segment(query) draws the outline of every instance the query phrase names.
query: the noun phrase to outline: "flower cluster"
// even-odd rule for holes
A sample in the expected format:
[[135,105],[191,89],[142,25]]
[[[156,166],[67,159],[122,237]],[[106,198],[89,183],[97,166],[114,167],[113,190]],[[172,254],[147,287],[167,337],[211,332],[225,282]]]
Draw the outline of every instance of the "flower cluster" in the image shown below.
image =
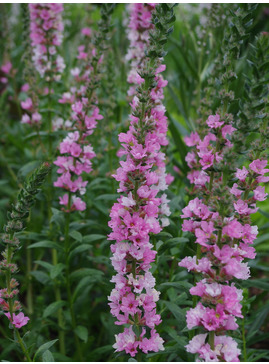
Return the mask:
[[52,78],[55,80],[59,80],[65,67],[64,60],[58,53],[57,47],[61,45],[62,39],[63,24],[61,14],[63,11],[63,4],[57,3],[46,4],[29,4],[30,16],[30,37],[32,42],[33,52],[33,61],[35,66],[41,77],[46,77],[46,81]]
[[[94,90],[99,83],[97,77],[102,61],[103,56],[98,47],[88,40],[92,36],[92,32],[90,28],[83,28],[81,32],[83,36],[83,44],[78,47],[78,55],[79,65],[70,71],[74,79],[74,83],[69,92],[65,92],[59,100],[59,103],[66,104],[71,104],[72,114],[70,120],[62,121],[60,125],[64,125],[69,131],[68,136],[60,143],[60,155],[54,163],[60,168],[56,171],[61,175],[54,184],[54,186],[63,188],[70,193],[60,197],[60,204],[64,206],[63,210],[67,212],[78,210],[82,211],[86,209],[86,204],[81,198],[75,195],[71,197],[71,193],[79,192],[80,196],[87,192],[85,188],[88,182],[82,179],[82,172],[90,173],[92,170],[92,165],[91,161],[95,156],[92,146],[87,140],[87,137],[92,134],[97,125],[97,121],[103,119],[103,116],[99,114],[98,101]],[[54,122],[54,128],[58,127]],[[87,95],[90,94],[90,99]]]
[[[90,41],[92,34],[92,30],[89,28],[84,28],[80,31],[83,37],[82,44],[78,46],[78,53],[77,57],[78,61],[78,65],[70,71],[72,78],[72,85],[69,91],[63,93],[62,97],[59,99],[59,103],[64,104],[72,104],[76,101],[80,101],[82,97],[85,97],[87,90],[87,85],[90,80],[90,75],[93,73],[92,60],[96,55],[96,49]],[[100,59],[99,62],[100,63],[102,59]]]
[[[104,118],[99,113],[98,107],[90,105],[88,98],[82,98],[82,101],[75,102],[72,106],[73,113],[72,117],[74,121],[74,132],[69,132],[65,139],[60,144],[60,152],[61,156],[58,156],[54,164],[60,168],[57,171],[60,175],[54,185],[54,186],[63,188],[71,193],[79,192],[81,196],[86,192],[85,188],[88,182],[83,180],[82,175],[83,172],[90,173],[92,169],[91,159],[95,157],[95,154],[92,147],[87,141],[87,137],[92,134],[97,124],[97,120]],[[67,207],[63,210],[67,212],[78,210],[82,211],[86,209],[86,204],[80,198],[73,194],[71,201],[68,194],[66,194],[62,197],[60,197],[60,204]],[[92,108],[90,116],[88,110]]]
[[29,318],[21,312],[22,307],[20,303],[16,298],[19,293],[18,285],[19,284],[16,279],[12,278],[12,275],[18,271],[18,266],[13,261],[14,252],[19,248],[20,242],[15,233],[22,231],[23,229],[23,221],[29,216],[29,212],[35,200],[35,196],[38,192],[40,187],[49,171],[50,167],[49,163],[44,163],[41,167],[36,170],[25,184],[19,193],[17,203],[13,206],[12,210],[8,215],[7,223],[4,228],[4,234],[2,234],[1,239],[6,248],[2,253],[3,258],[0,262],[0,273],[5,274],[6,278],[7,287],[0,290],[0,309],[9,320],[15,328],[20,328],[28,323]]
[[[118,351],[124,351],[134,357],[139,349],[144,352],[163,350],[163,340],[155,330],[155,326],[160,324],[161,320],[160,315],[156,313],[156,303],[160,295],[155,288],[155,280],[150,271],[151,263],[155,260],[156,252],[150,242],[150,235],[159,233],[169,222],[167,217],[170,213],[166,195],[158,192],[166,190],[172,178],[165,173],[165,154],[159,149],[168,143],[166,138],[167,126],[167,119],[165,115],[165,108],[162,104],[163,90],[167,83],[160,74],[165,68],[159,59],[151,70],[153,73],[150,77],[147,73],[149,59],[147,58],[140,70],[144,78],[137,76],[128,80],[140,85],[140,89],[133,98],[131,104],[132,112],[129,130],[125,133],[120,133],[119,138],[122,148],[118,153],[119,157],[124,157],[114,177],[119,183],[118,192],[123,194],[113,206],[110,215],[111,219],[108,225],[113,229],[108,238],[117,242],[110,247],[113,254],[111,259],[113,266],[117,273],[111,280],[116,284],[109,297],[112,316],[117,318],[116,325],[122,325],[129,324],[130,326],[116,336],[116,342],[113,347]],[[138,32],[142,53],[145,49],[148,39],[147,29],[153,26],[150,22],[153,5],[131,4],[130,27],[133,31],[133,36],[136,40]],[[137,58],[135,60],[131,74],[137,75]],[[127,54],[136,56],[133,49]],[[144,18],[147,26],[143,26],[142,19]],[[136,42],[132,42],[130,47],[135,47]],[[146,30],[145,36],[142,30]],[[149,80],[153,80],[152,86]],[[141,28],[137,25],[141,23]]]
[[33,102],[32,98],[28,97],[27,98],[25,101],[21,101],[21,108],[27,112],[23,114],[22,118],[21,123],[26,124],[39,126],[41,122],[42,117],[40,113],[38,111],[38,107],[37,100],[34,100]]
[[138,3],[136,4],[129,4],[130,20],[128,25],[128,29],[127,36],[130,42],[130,44],[126,58],[127,61],[130,61],[131,67],[127,80],[131,85],[128,91],[128,95],[131,96],[135,95],[136,91],[136,85],[140,84],[144,81],[139,74],[139,70],[143,68],[145,61],[145,52],[149,45],[149,31],[153,29],[153,25],[151,21],[152,16],[152,12],[156,4],[148,4]]
[[250,215],[257,211],[256,202],[265,200],[267,195],[260,183],[269,181],[269,177],[263,175],[269,171],[266,160],[254,159],[248,167],[238,168],[234,174],[231,185],[227,185],[226,167],[229,162],[225,156],[233,146],[230,139],[235,130],[230,121],[229,114],[222,120],[219,114],[209,116],[206,122],[209,129],[203,138],[196,132],[185,138],[186,145],[195,147],[195,149],[187,154],[186,160],[190,168],[194,168],[187,176],[195,186],[194,190],[202,195],[203,199],[196,197],[182,210],[183,214],[180,216],[184,219],[182,230],[194,233],[197,246],[197,256],[184,258],[178,265],[191,271],[202,274],[203,279],[190,290],[191,295],[199,296],[201,299],[195,308],[190,309],[187,313],[187,325],[189,329],[199,326],[210,334],[202,334],[195,336],[187,346],[187,350],[192,353],[198,353],[200,358],[206,361],[239,361],[238,356],[240,352],[235,341],[231,338],[223,335],[224,331],[237,329],[236,317],[242,317],[241,308],[242,290],[236,288],[231,281],[235,278],[244,280],[250,277],[248,265],[244,258],[255,259],[255,250],[251,245],[254,241],[258,233],[257,226],[251,226]]

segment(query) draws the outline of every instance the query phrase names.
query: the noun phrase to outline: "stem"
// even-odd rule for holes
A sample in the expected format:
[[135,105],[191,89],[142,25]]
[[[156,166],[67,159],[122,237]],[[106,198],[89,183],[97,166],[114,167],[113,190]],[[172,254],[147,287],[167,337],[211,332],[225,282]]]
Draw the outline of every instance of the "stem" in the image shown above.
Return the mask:
[[132,262],[132,273],[134,278],[136,278],[136,262],[134,259]]
[[210,331],[209,334],[209,342],[211,350],[214,350],[215,349],[214,338],[215,336],[214,331]]
[[15,328],[14,327],[15,334],[17,338],[23,352],[28,362],[32,362],[32,361],[29,355],[28,350],[23,341],[18,330]]
[[222,235],[222,230],[221,228],[218,232],[217,245],[220,246]]
[[[70,216],[70,212],[67,212],[65,216],[66,216],[65,221],[65,255],[66,277],[66,287],[68,300],[68,304],[71,317],[71,324],[73,332],[74,333],[75,343],[80,361],[83,361],[82,353],[79,339],[75,333],[74,331],[77,327],[75,315],[73,306],[71,288],[70,278],[69,263],[69,253],[70,249],[69,234]],[[70,211],[71,203],[71,193],[69,192],[68,206],[68,210]]]
[[27,264],[26,262],[27,270],[27,283],[28,281],[27,288],[27,296],[26,300],[27,302],[28,314],[31,315],[32,315],[34,311],[33,308],[33,289],[31,273],[32,267],[32,254],[31,249],[28,249],[29,241],[26,246],[26,258]]
[[247,358],[246,345],[245,328],[245,316],[244,314],[242,321],[242,333],[243,349],[243,361],[246,362],[247,362]]
[[[61,307],[57,312],[58,327],[59,327],[58,331],[59,335],[59,342],[60,352],[62,355],[66,355],[65,342],[65,333],[63,329],[64,327],[63,311]],[[54,281],[54,290],[56,302],[61,301],[61,293],[60,288],[57,283],[58,282]],[[53,266],[57,265],[58,261],[57,253],[56,249],[52,249],[52,256]]]

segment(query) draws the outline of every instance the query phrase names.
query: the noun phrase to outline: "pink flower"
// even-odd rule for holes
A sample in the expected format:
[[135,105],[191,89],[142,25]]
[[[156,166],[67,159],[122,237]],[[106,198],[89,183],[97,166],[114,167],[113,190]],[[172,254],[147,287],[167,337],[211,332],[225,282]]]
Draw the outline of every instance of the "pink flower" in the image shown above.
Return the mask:
[[82,211],[86,210],[86,204],[85,202],[81,200],[81,198],[74,196],[72,196],[72,205],[71,209],[74,210]]
[[26,84],[22,85],[21,90],[23,92],[27,92],[28,91],[30,87],[28,83],[24,83]]
[[16,328],[20,328],[28,323],[29,319],[30,318],[26,316],[21,312],[18,314],[17,315],[13,313],[12,320],[11,319],[10,312],[6,313],[5,314],[12,323]]
[[4,64],[1,68],[2,72],[6,74],[9,74],[12,68],[12,66],[11,62],[8,62]]
[[31,122],[31,120],[28,114],[23,114],[21,122],[23,124],[30,124]]
[[192,147],[190,146],[198,145],[200,141],[200,138],[198,133],[196,132],[192,132],[189,137],[184,137],[184,140],[187,146]]
[[230,191],[234,196],[239,197],[241,196],[239,195],[241,195],[243,191],[237,188],[238,186],[238,184],[234,183],[232,189],[231,187]]
[[266,198],[268,194],[266,193],[265,192],[265,187],[259,186],[254,190],[254,199],[259,201],[263,201],[267,199]]
[[213,222],[211,220],[209,223],[205,221],[202,221],[200,226],[201,226],[202,229],[199,228],[195,229],[196,242],[200,244],[200,245],[207,246],[207,244],[205,243],[209,242],[209,241],[214,230],[215,230]]
[[258,160],[254,160],[251,164],[250,162],[249,168],[253,171],[258,174],[263,175],[268,172],[269,172],[269,169],[264,168],[267,166],[267,160],[263,160],[257,159]]
[[220,115],[216,114],[217,115],[210,115],[207,120],[206,122],[209,127],[212,128],[217,128],[223,125],[224,123],[222,120],[220,123]]
[[213,156],[212,151],[205,153],[199,153],[197,154],[201,157],[200,162],[201,166],[202,164],[202,169],[204,170],[212,166],[214,161],[214,154]]
[[36,112],[32,114],[32,119],[35,123],[39,123],[42,117],[38,112]]
[[27,98],[26,100],[21,102],[21,107],[26,110],[30,110],[31,109],[33,105],[32,100],[31,98]]
[[185,346],[187,351],[194,354],[199,352],[201,348],[205,343],[205,342],[207,335],[208,334],[201,334],[194,336],[192,340],[190,341],[188,345]]
[[82,34],[89,37],[91,36],[92,30],[91,29],[86,27],[87,28],[83,28],[81,31]]
[[241,181],[245,181],[247,174],[248,176],[248,171],[244,165],[242,169],[243,170],[241,170],[237,168],[236,177]]
[[227,135],[228,133],[228,135],[232,135],[233,132],[237,130],[236,129],[230,125],[226,125],[222,128],[221,132],[224,139],[226,139]]
[[231,220],[233,221],[228,222],[228,223],[223,229],[223,234],[227,234],[229,237],[239,239],[237,238],[241,238],[243,233],[243,226],[235,219]]

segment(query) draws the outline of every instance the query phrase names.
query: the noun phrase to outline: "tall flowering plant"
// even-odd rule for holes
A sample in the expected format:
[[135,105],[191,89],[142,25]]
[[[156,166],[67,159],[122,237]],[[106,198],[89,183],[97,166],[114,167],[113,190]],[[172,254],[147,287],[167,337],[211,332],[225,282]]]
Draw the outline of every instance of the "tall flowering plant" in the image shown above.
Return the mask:
[[[109,297],[112,316],[117,317],[116,325],[127,325],[122,333],[116,335],[116,342],[113,347],[118,351],[124,351],[134,357],[139,351],[145,353],[163,350],[163,340],[156,331],[155,327],[161,323],[161,317],[156,311],[156,303],[160,295],[155,288],[155,279],[150,271],[151,264],[155,259],[156,253],[150,241],[150,235],[159,233],[167,223],[165,216],[170,213],[167,203],[166,195],[158,195],[159,191],[167,189],[167,176],[165,172],[165,156],[160,147],[166,145],[167,119],[165,115],[165,108],[161,102],[163,95],[163,88],[167,83],[159,74],[166,68],[162,63],[162,58],[165,54],[163,47],[167,40],[167,36],[172,30],[168,25],[174,21],[173,9],[165,4],[156,6],[153,13],[154,6],[131,4],[130,27],[135,35],[141,29],[137,17],[138,9],[141,18],[154,19],[155,26],[147,24],[153,30],[145,38],[145,43],[149,39],[146,56],[140,68],[133,69],[134,81],[138,87],[131,104],[130,126],[128,132],[118,134],[122,147],[118,154],[124,157],[114,177],[120,183],[118,191],[121,195],[117,202],[113,205],[110,215],[111,219],[108,225],[113,229],[108,238],[117,242],[110,247],[113,254],[111,259],[113,266],[117,273],[111,280],[116,284]],[[147,48],[144,44],[143,51]]]
[[69,130],[70,130],[65,138],[60,144],[60,154],[54,163],[60,168],[57,171],[60,175],[54,185],[69,191],[60,198],[60,204],[64,206],[64,211],[68,212],[77,210],[82,211],[86,210],[86,205],[84,201],[73,193],[78,193],[82,196],[86,191],[86,185],[89,182],[82,177],[83,172],[89,173],[93,170],[91,160],[96,156],[91,145],[88,141],[88,137],[92,134],[97,125],[98,120],[103,119],[103,116],[99,113],[98,102],[96,91],[100,84],[100,73],[102,68],[103,50],[105,40],[102,34],[103,21],[101,25],[101,31],[92,37],[92,42],[88,42],[92,34],[91,28],[82,28],[82,34],[84,37],[84,43],[78,47],[78,59],[81,61],[79,66],[70,71],[76,84],[72,87],[69,92],[65,92],[58,101],[63,104],[71,104],[72,113],[70,125],[65,122]]
[[[52,93],[51,86],[51,80],[59,81],[62,73],[65,68],[64,60],[59,54],[59,47],[62,42],[63,23],[61,14],[63,11],[63,4],[29,4],[29,16],[28,9],[24,6],[24,13],[25,27],[24,32],[27,39],[28,35],[28,26],[29,28],[29,35],[31,42],[31,48],[26,50],[26,55],[24,56],[26,63],[26,69],[28,68],[26,76],[28,84],[24,87],[32,96],[21,102],[21,107],[25,112],[22,117],[21,123],[39,126],[43,117],[38,111],[38,100],[32,74],[32,70],[28,69],[32,65],[39,75],[48,83],[49,87],[44,89],[44,93],[48,94]],[[29,18],[29,25],[28,22],[28,16]]]
[[12,276],[18,272],[18,267],[14,260],[14,254],[20,247],[20,242],[17,234],[24,229],[24,220],[29,216],[29,212],[35,201],[35,197],[44,181],[50,169],[50,166],[47,162],[40,166],[25,183],[18,195],[18,200],[8,215],[8,221],[4,228],[4,234],[2,234],[1,239],[6,247],[2,254],[3,258],[0,262],[0,273],[5,275],[7,287],[0,289],[0,309],[11,323],[10,326],[14,331],[14,335],[15,339],[21,347],[22,351],[29,361],[31,361],[27,348],[22,340],[18,330],[28,323],[29,319],[22,311],[22,306],[18,299],[19,289],[18,290],[19,282]]
[[[197,245],[197,254],[192,257],[186,257],[178,264],[199,275],[203,279],[196,278],[196,284],[190,290],[195,306],[188,311],[186,316],[188,329],[202,328],[202,333],[194,336],[186,347],[188,352],[199,355],[199,359],[206,361],[239,361],[240,350],[236,341],[228,334],[233,330],[238,329],[237,318],[243,318],[242,311],[242,290],[237,288],[236,281],[249,279],[250,275],[248,264],[244,259],[254,259],[256,254],[252,245],[258,234],[258,227],[251,224],[250,216],[258,210],[256,205],[257,201],[263,201],[268,197],[262,184],[269,181],[266,154],[261,148],[265,141],[263,136],[260,140],[260,146],[256,142],[248,147],[247,160],[240,158],[237,137],[242,132],[240,122],[234,122],[234,116],[228,113],[229,102],[233,100],[233,92],[229,90],[229,82],[235,75],[232,71],[232,64],[229,60],[233,54],[226,51],[226,65],[228,69],[222,76],[224,90],[222,94],[222,103],[216,114],[209,115],[205,122],[201,124],[198,132],[193,132],[190,136],[185,138],[186,146],[192,147],[192,151],[187,154],[186,161],[191,170],[187,177],[194,186],[193,193],[199,196],[191,200],[183,210],[181,216],[184,220],[182,226],[182,230],[193,234]],[[267,124],[263,122],[260,126],[260,135],[264,135],[263,128],[267,129]],[[231,50],[235,49],[231,41]],[[239,47],[235,53],[239,56]],[[197,297],[201,298],[197,304]]]

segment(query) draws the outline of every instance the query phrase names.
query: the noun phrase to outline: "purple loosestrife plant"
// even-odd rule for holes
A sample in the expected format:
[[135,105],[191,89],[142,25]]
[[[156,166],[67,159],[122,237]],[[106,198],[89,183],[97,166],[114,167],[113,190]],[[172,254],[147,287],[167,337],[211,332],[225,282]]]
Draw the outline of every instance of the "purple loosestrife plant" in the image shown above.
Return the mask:
[[[134,357],[139,351],[145,353],[152,351],[157,352],[163,349],[163,340],[156,331],[155,327],[161,323],[161,317],[156,311],[156,303],[160,297],[155,288],[155,279],[150,271],[151,264],[155,259],[156,252],[150,241],[150,234],[158,234],[167,223],[165,216],[170,214],[165,194],[158,193],[167,188],[167,183],[170,178],[165,174],[165,155],[160,149],[168,143],[166,138],[167,126],[167,118],[165,114],[165,108],[162,104],[163,94],[163,88],[167,83],[159,74],[166,68],[162,63],[165,53],[163,48],[172,29],[169,25],[174,21],[173,8],[166,4],[157,5],[152,13],[154,6],[138,4],[130,4],[131,16],[130,28],[135,38],[141,28],[137,18],[138,12],[141,19],[146,18],[147,22],[145,44],[142,48],[147,51],[141,68],[131,70],[132,79],[138,86],[131,104],[130,126],[127,133],[119,133],[119,140],[123,146],[118,155],[125,157],[113,178],[120,182],[118,191],[122,195],[112,208],[110,215],[111,219],[109,226],[113,229],[108,238],[117,242],[110,246],[113,254],[111,261],[117,273],[111,280],[116,284],[109,297],[112,316],[117,318],[116,325],[127,325],[122,333],[116,335],[116,342],[113,347],[118,351],[124,351]],[[150,17],[154,26],[148,25]],[[148,34],[148,27],[152,27],[152,31]],[[132,42],[132,47],[137,45]]]
[[29,216],[29,212],[35,201],[35,197],[44,181],[50,169],[50,165],[47,163],[43,163],[31,176],[24,184],[23,188],[20,190],[16,204],[12,206],[12,210],[8,215],[8,221],[4,228],[5,233],[1,237],[2,242],[4,243],[6,247],[2,254],[3,258],[0,264],[0,273],[5,275],[6,281],[6,287],[0,290],[0,309],[9,320],[10,322],[10,328],[14,329],[14,334],[16,339],[28,361],[31,361],[27,348],[22,340],[18,330],[19,329],[27,324],[29,318],[21,311],[22,307],[18,299],[16,299],[19,293],[18,287],[19,282],[11,276],[18,272],[18,267],[16,263],[13,262],[14,254],[20,247],[20,242],[17,234],[24,229],[24,220]]
[[[63,59],[58,53],[58,49],[62,42],[62,37],[63,25],[61,13],[63,12],[63,4],[29,4],[29,15],[27,10],[23,5],[24,17],[26,21],[24,32],[28,36],[28,26],[30,32],[29,36],[31,41],[31,48],[29,50],[26,43],[26,53],[24,56],[26,63],[27,79],[29,92],[31,97],[27,97],[27,99],[21,102],[22,109],[26,111],[23,115],[21,122],[25,124],[40,126],[42,118],[41,114],[38,111],[38,100],[32,74],[29,71],[30,66],[33,66],[39,75],[48,83],[49,87],[44,89],[44,94],[52,94],[51,83],[52,80],[59,81],[65,66]],[[28,24],[28,16],[30,19],[30,24]],[[30,62],[30,56],[32,63],[31,65]]]
[[52,4],[29,4],[30,16],[30,37],[32,42],[33,52],[33,61],[35,66],[41,77],[50,78],[52,77],[55,80],[59,80],[65,67],[63,58],[58,54],[57,49],[62,44],[62,37],[63,25],[61,13],[63,12],[63,4],[59,3]]
[[[222,75],[220,84],[223,89],[220,93],[221,103],[216,114],[210,115],[197,131],[185,138],[186,145],[194,149],[186,155],[186,161],[191,170],[187,177],[194,186],[192,193],[200,196],[191,200],[183,210],[181,216],[184,220],[182,230],[194,234],[197,247],[197,252],[196,256],[184,258],[178,265],[203,277],[190,290],[195,306],[187,312],[187,329],[193,329],[200,327],[202,333],[194,336],[186,347],[188,352],[199,355],[199,359],[206,361],[239,361],[240,350],[235,340],[229,336],[229,332],[238,328],[236,318],[243,318],[242,309],[243,290],[236,288],[237,280],[247,280],[250,276],[250,271],[246,259],[254,259],[256,254],[252,245],[258,234],[257,226],[251,225],[250,215],[257,211],[256,202],[265,200],[267,195],[264,188],[261,184],[269,180],[264,174],[268,173],[266,155],[260,148],[265,140],[259,136],[260,144],[254,143],[248,146],[248,152],[245,159],[240,156],[238,144],[233,142],[240,131],[235,127],[241,123],[234,123],[234,116],[228,113],[229,107],[233,100],[233,93],[229,88],[231,78],[235,77],[232,59],[238,59],[240,50],[239,42],[232,31],[230,43],[226,49],[224,66],[226,70]],[[260,135],[264,135],[263,129],[267,130],[267,124],[262,122],[259,129]],[[243,334],[243,344],[245,352],[244,332]],[[201,298],[197,304],[197,297]],[[243,15],[241,19],[246,19]]]
[[[91,28],[83,28],[82,33],[84,36],[84,44],[78,47],[79,53],[77,57],[80,61],[80,66],[70,70],[75,82],[75,86],[71,88],[70,92],[65,92],[59,102],[65,104],[71,104],[71,121],[67,120],[64,124],[69,130],[68,134],[64,140],[60,143],[60,150],[61,156],[53,163],[59,167],[57,171],[60,175],[54,185],[54,186],[62,188],[72,193],[78,192],[82,196],[86,191],[86,186],[88,181],[82,179],[83,172],[90,173],[92,169],[91,159],[96,156],[91,145],[87,139],[93,132],[97,125],[98,120],[102,120],[103,116],[99,114],[98,101],[96,94],[93,94],[94,89],[98,87],[99,82],[96,82],[96,75],[101,71],[103,54],[101,54],[101,50],[96,48],[94,44],[88,40],[92,33]],[[64,206],[63,210],[67,212],[78,210],[83,212],[86,208],[86,204],[82,199],[74,194],[71,198],[71,203],[69,207],[69,194],[64,194],[60,199],[60,204]],[[63,125],[55,125],[56,130]],[[94,82],[95,84],[94,88],[89,88]]]
[[[60,204],[64,206],[62,209],[65,213],[65,244],[64,248],[65,258],[65,279],[69,311],[71,318],[71,325],[74,336],[77,353],[80,361],[83,361],[83,359],[80,341],[76,333],[77,327],[77,321],[74,309],[70,278],[70,241],[69,237],[70,217],[72,211],[82,211],[86,210],[86,203],[79,197],[75,193],[79,192],[82,196],[86,191],[86,186],[88,181],[82,177],[83,172],[90,173],[92,169],[91,159],[96,157],[92,147],[87,140],[97,125],[97,120],[104,118],[99,113],[97,91],[101,84],[102,60],[106,52],[108,37],[108,33],[110,30],[110,18],[115,5],[102,4],[100,12],[101,14],[101,19],[98,24],[98,30],[92,40],[91,46],[85,45],[79,47],[79,54],[78,58],[83,61],[81,67],[73,70],[73,75],[78,78],[80,75],[80,87],[72,88],[73,95],[67,101],[66,93],[60,101],[64,103],[71,102],[72,114],[71,119],[73,122],[68,134],[60,144],[60,150],[61,156],[53,163],[59,167],[57,171],[60,175],[53,186],[63,188],[69,192],[60,197]],[[83,28],[82,33],[86,38],[86,43],[92,31],[88,28]]]

